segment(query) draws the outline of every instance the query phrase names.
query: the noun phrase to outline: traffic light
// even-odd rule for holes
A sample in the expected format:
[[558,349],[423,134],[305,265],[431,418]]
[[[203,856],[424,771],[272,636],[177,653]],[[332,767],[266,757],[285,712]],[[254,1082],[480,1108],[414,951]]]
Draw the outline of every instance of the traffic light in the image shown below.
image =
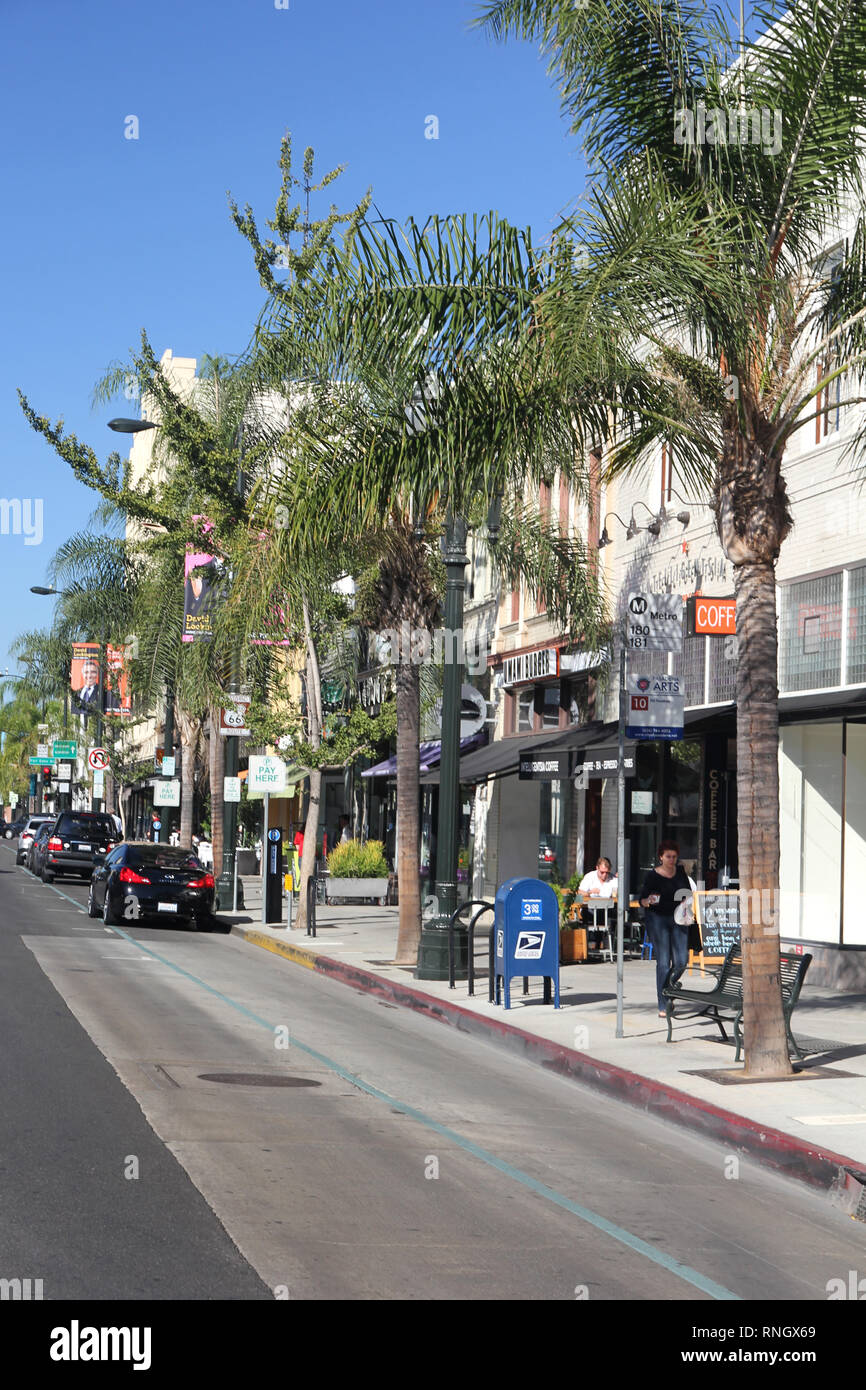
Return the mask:
[[52,769],[49,765],[42,768],[43,784],[44,787],[50,787],[52,779]]

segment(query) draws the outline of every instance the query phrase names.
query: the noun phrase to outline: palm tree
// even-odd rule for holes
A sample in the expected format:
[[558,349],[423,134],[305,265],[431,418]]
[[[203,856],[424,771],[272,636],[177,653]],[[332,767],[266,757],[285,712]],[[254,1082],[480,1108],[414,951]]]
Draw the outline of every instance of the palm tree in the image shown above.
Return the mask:
[[[275,291],[251,367],[264,386],[292,380],[297,404],[273,445],[285,462],[271,477],[271,500],[282,504],[292,541],[302,551],[324,542],[338,549],[352,538],[379,554],[383,601],[380,614],[426,631],[433,617],[433,596],[414,521],[451,514],[482,524],[493,498],[505,498],[506,514],[521,521],[520,544],[512,531],[505,566],[547,597],[551,613],[591,638],[601,621],[598,594],[579,539],[560,538],[522,499],[526,484],[547,481],[557,468],[581,489],[587,480],[577,461],[575,400],[565,398],[547,365],[535,322],[535,301],[551,277],[541,270],[529,237],[492,215],[485,219],[433,219],[425,227],[354,224],[339,254],[333,249],[299,281]],[[397,800],[400,834],[400,922],[397,959],[413,962],[421,925],[418,850],[418,682],[411,658],[397,662],[398,732]]]
[[[478,19],[492,35],[539,39],[559,83],[565,112],[593,162],[591,195],[567,225],[574,249],[538,313],[563,375],[595,379],[600,398],[618,414],[609,475],[639,464],[660,440],[675,444],[680,465],[711,488],[722,547],[734,568],[739,659],[737,667],[739,860],[743,904],[778,902],[780,864],[775,564],[792,524],[785,481],[785,452],[794,433],[827,411],[830,386],[841,380],[843,406],[862,402],[862,370],[866,355],[866,224],[862,181],[866,146],[866,8],[857,0],[795,0],[755,6],[755,18],[768,33],[732,70],[737,45],[725,7],[688,0],[586,0],[578,7],[553,0],[494,0]],[[778,912],[769,918],[747,911],[742,926],[746,1071],[769,1076],[790,1072],[780,994]],[[830,275],[825,252],[849,225],[854,229]]]

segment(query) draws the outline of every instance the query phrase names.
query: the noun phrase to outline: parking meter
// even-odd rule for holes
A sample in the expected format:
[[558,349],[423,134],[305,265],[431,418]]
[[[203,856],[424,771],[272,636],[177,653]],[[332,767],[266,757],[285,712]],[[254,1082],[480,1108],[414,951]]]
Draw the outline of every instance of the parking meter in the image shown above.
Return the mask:
[[264,902],[265,912],[264,919],[265,923],[282,923],[283,865],[282,840],[282,830],[278,826],[268,829],[265,850],[265,882]]
[[501,988],[504,984],[505,1008],[510,1008],[510,982],[513,977],[543,976],[544,980],[544,1003],[550,1003],[550,981],[554,986],[554,1006],[559,1009],[559,907],[556,895],[550,885],[538,879],[515,877],[504,882],[497,891],[495,902],[495,1000],[499,1004]]

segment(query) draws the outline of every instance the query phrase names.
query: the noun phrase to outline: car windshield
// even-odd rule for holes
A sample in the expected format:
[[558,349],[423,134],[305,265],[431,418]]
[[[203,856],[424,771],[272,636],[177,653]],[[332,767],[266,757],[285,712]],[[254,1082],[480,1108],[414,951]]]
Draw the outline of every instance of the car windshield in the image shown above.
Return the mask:
[[95,816],[90,817],[64,816],[58,824],[58,834],[72,838],[78,837],[85,838],[94,835],[111,840],[118,838],[116,828],[107,817]]
[[160,845],[141,845],[129,850],[127,863],[149,865],[157,868],[174,869],[183,868],[194,869],[204,868],[199,859],[191,851],[180,848]]

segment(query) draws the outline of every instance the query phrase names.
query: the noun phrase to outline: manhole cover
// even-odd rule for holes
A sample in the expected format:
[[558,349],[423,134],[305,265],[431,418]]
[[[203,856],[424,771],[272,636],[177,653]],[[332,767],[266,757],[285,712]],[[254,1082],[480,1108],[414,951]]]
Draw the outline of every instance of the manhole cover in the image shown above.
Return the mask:
[[249,1086],[292,1087],[319,1087],[321,1082],[301,1077],[271,1074],[218,1073],[216,1074],[199,1074],[199,1079],[211,1082]]

